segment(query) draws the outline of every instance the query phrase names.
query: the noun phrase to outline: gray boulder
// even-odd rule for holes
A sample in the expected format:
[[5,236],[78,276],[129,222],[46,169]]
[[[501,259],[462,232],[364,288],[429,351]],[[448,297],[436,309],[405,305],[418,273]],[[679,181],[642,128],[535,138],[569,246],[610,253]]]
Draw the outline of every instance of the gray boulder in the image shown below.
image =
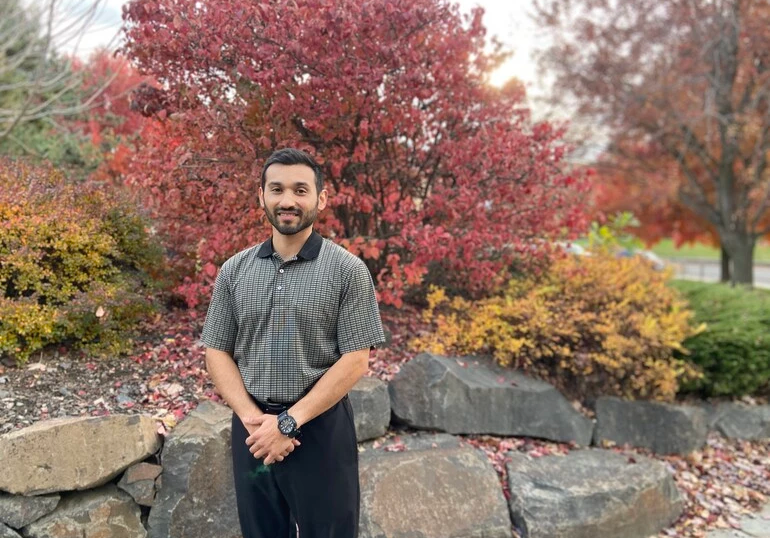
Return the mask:
[[359,445],[361,451],[366,451],[371,449],[385,451],[403,451],[430,450],[440,448],[460,448],[469,446],[462,438],[443,433],[418,432],[414,432],[404,435],[399,435],[372,442],[363,443]]
[[0,538],[23,538],[19,534],[9,527],[2,523],[0,523]]
[[17,529],[29,524],[51,512],[55,509],[61,499],[59,494],[30,497],[0,493],[0,522]]
[[106,483],[133,463],[143,460],[160,449],[161,439],[156,430],[156,422],[149,417],[137,415],[111,415],[99,417],[69,417],[42,421],[0,437],[0,456],[4,469],[0,476],[0,490],[23,495],[35,495],[60,491],[89,489]]
[[391,416],[390,399],[386,383],[376,378],[364,377],[358,381],[349,394],[350,401],[353,409],[357,441],[360,442],[381,436],[386,432],[389,425]]
[[112,483],[99,488],[70,495],[62,499],[57,508],[51,513],[23,528],[21,532],[27,538],[61,538],[86,537],[135,538],[144,538],[148,535],[141,522],[140,509],[126,493],[121,491]]
[[596,413],[597,421],[594,438],[595,445],[599,445],[606,440],[620,445],[627,444],[637,447],[647,448],[658,454],[686,454],[699,449],[705,444],[708,431],[707,413],[702,408],[690,406],[644,401],[627,401],[612,397],[600,397],[596,403]]
[[129,467],[123,475],[117,485],[121,489],[127,492],[140,506],[152,506],[155,494],[155,479],[162,473],[162,466],[143,462]]
[[403,444],[410,447],[423,446],[432,448],[419,449],[413,448],[400,452],[393,452],[383,449],[367,449],[360,454],[361,504],[360,538],[510,538],[511,528],[510,517],[497,474],[485,456],[476,449],[457,446],[445,438],[435,438],[435,443],[423,438],[415,443],[405,440]]
[[753,441],[758,440],[770,439],[770,405],[751,406],[738,403],[723,403],[716,406],[712,428],[728,438],[747,440]]
[[516,371],[498,366],[491,359],[478,357],[447,358],[429,354],[420,354],[405,365],[389,384],[393,414],[401,421],[415,428],[439,430],[456,434],[490,434],[534,437],[563,442],[573,441],[581,445],[590,445],[593,429],[593,422],[574,409],[566,399],[550,384],[527,377]]
[[234,487],[230,445],[232,411],[223,405],[205,401],[173,429],[166,440],[161,454],[162,472],[162,482],[158,488],[148,521],[150,538],[240,538]]
[[511,494],[510,505],[512,520],[524,538],[647,538],[673,523],[683,511],[684,502],[671,477],[662,463],[637,455],[631,457],[610,451],[591,449],[572,452],[565,456],[548,456],[534,459],[520,453],[511,453],[507,469]]

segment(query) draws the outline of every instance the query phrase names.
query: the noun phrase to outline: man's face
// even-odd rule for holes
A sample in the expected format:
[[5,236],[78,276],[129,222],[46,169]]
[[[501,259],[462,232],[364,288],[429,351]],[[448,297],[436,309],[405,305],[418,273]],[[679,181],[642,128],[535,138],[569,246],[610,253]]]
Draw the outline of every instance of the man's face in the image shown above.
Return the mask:
[[325,189],[318,194],[313,170],[305,165],[286,165],[277,163],[269,166],[265,175],[265,184],[264,191],[260,186],[259,193],[260,201],[272,226],[282,235],[293,235],[311,226],[317,218],[318,211],[326,208],[327,194]]

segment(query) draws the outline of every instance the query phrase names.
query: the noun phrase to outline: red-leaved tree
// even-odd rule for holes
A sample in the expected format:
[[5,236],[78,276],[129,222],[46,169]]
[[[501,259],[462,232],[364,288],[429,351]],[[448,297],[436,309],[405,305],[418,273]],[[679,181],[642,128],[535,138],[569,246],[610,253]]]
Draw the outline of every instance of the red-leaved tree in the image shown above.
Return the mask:
[[180,2],[176,0],[133,0],[124,7],[127,40],[124,51],[143,72],[156,78],[165,90],[144,89],[137,97],[137,107],[159,120],[143,137],[143,143],[130,168],[130,180],[147,195],[163,232],[188,278],[180,288],[192,305],[207,291],[221,261],[267,235],[257,201],[258,167],[274,149],[290,145],[307,149],[322,162],[332,202],[318,223],[321,231],[363,258],[376,278],[381,301],[398,305],[406,289],[420,283],[431,266],[445,280],[477,295],[490,290],[500,281],[514,256],[531,256],[533,239],[561,235],[584,224],[579,199],[586,181],[564,171],[562,133],[546,123],[533,123],[522,104],[523,90],[516,81],[499,90],[488,85],[488,76],[504,57],[498,50],[487,54],[481,9],[464,19],[457,7],[442,0],[305,0]]

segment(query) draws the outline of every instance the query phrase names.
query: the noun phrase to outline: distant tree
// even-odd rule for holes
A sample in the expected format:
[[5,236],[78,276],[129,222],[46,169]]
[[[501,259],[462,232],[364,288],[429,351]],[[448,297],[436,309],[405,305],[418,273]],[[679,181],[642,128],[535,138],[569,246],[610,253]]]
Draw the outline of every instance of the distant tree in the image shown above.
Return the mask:
[[72,60],[61,55],[56,48],[68,44],[75,44],[91,26],[103,0],[93,0],[79,4],[77,10],[67,13],[68,19],[64,21],[58,0],[44,0],[30,4],[17,0],[4,0],[0,5],[0,152],[7,154],[32,155],[67,164],[79,164],[81,140],[70,136],[60,122],[83,113],[91,107],[110,81],[84,92],[82,73],[73,69]]
[[485,293],[502,280],[513,257],[530,255],[532,239],[562,234],[582,225],[581,179],[564,170],[561,131],[546,123],[532,123],[524,106],[522,86],[514,81],[502,89],[491,88],[487,78],[504,57],[496,50],[485,53],[485,33],[479,8],[464,20],[457,7],[440,0],[282,0],[263,2],[132,0],[124,9],[127,26],[125,53],[147,74],[158,79],[165,91],[145,87],[137,98],[137,108],[160,120],[143,138],[143,145],[131,167],[131,176],[155,209],[160,231],[165,234],[191,277],[181,289],[192,303],[207,291],[222,260],[266,235],[257,201],[258,173],[250,168],[279,147],[290,145],[306,148],[322,160],[332,201],[320,224],[324,233],[363,257],[375,277],[382,301],[399,304],[405,290],[421,283],[429,266],[470,293]]
[[579,116],[591,118],[610,135],[611,143],[598,163],[599,177],[616,185],[616,194],[634,192],[640,197],[628,207],[643,219],[647,209],[667,208],[657,214],[658,222],[668,214],[681,224],[691,217],[676,214],[677,208],[686,210],[692,218],[683,237],[712,231],[733,263],[733,281],[749,284],[753,282],[753,253],[757,238],[770,233],[770,67],[770,3],[762,0],[553,0],[538,2],[538,21],[550,31],[554,43],[543,55],[543,65],[555,74],[554,95],[576,100]]

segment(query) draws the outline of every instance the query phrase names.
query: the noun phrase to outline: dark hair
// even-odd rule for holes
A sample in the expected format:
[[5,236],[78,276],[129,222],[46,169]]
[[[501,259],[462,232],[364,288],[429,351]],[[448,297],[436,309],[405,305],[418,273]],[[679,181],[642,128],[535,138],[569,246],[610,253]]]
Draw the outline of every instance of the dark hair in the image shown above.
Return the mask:
[[307,166],[313,170],[318,194],[323,190],[324,183],[321,168],[311,155],[304,151],[292,148],[285,148],[274,151],[269,157],[262,168],[261,179],[261,186],[264,191],[266,180],[266,170],[273,164],[296,165],[298,164]]

